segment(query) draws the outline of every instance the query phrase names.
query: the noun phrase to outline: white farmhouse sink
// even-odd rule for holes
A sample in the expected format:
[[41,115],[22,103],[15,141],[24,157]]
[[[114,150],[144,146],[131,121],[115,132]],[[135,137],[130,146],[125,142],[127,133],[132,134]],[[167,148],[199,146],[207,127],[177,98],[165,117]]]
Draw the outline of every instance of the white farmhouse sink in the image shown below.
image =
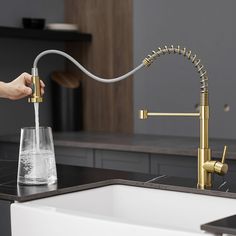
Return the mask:
[[166,235],[172,235],[187,236],[203,234],[204,232],[200,230],[200,225],[220,218],[236,214],[236,200],[202,195],[136,187],[117,185],[113,185],[104,187],[56,196],[24,203],[15,203],[11,205],[12,236],[85,236],[100,235],[105,236],[135,235],[139,236]]

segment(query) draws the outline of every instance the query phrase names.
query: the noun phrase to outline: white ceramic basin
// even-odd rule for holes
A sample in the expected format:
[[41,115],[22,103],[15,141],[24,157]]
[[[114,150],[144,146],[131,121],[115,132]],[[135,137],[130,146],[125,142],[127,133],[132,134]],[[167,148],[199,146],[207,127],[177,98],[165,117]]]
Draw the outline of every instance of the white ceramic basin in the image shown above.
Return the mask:
[[200,225],[220,218],[236,214],[236,200],[202,195],[136,187],[117,185],[113,185],[94,189],[62,195],[23,203],[14,203],[11,207],[12,231],[12,236],[78,236],[107,235],[111,236],[130,235],[163,235],[173,235],[186,236],[202,234],[204,232],[200,230]]

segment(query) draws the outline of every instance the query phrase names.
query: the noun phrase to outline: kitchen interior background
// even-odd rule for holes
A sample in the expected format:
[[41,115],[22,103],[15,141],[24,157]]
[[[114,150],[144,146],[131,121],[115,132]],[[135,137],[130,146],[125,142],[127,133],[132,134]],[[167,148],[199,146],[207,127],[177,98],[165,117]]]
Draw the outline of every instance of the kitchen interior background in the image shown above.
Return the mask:
[[[211,115],[210,122],[210,137],[225,138],[236,138],[235,120],[236,116],[235,91],[236,86],[235,73],[235,55],[236,49],[235,45],[236,31],[235,27],[236,17],[234,10],[236,6],[236,2],[232,0],[223,1],[219,0],[197,1],[180,0],[176,1],[166,0],[133,0],[133,64],[138,65],[147,54],[161,46],[174,44],[184,46],[196,53],[208,70]],[[140,71],[134,76],[133,85],[133,107],[134,133],[191,136],[198,136],[198,120],[193,118],[154,118],[144,121],[138,120],[138,110],[146,107],[150,110],[164,112],[188,112],[195,111],[195,107],[199,104],[199,77],[191,63],[182,57],[167,55],[156,61],[150,68]],[[24,71],[30,72],[33,60],[38,53],[49,48],[64,50],[64,43],[60,42],[35,41],[20,39],[8,39],[0,38],[0,61],[1,65],[0,80],[8,82]],[[64,21],[64,4],[63,0],[20,1],[10,0],[0,4],[0,26],[21,26],[21,17],[47,18],[47,23]],[[26,100],[16,101],[9,101],[1,99],[0,104],[1,109],[0,124],[0,134],[14,133],[24,126],[32,126],[34,122],[33,106],[28,104]],[[52,107],[50,93],[50,73],[56,69],[63,70],[65,60],[59,56],[51,55],[44,60],[40,61],[40,74],[47,86],[44,103],[40,106],[40,121],[42,125],[52,126]],[[228,105],[229,109],[224,108]]]

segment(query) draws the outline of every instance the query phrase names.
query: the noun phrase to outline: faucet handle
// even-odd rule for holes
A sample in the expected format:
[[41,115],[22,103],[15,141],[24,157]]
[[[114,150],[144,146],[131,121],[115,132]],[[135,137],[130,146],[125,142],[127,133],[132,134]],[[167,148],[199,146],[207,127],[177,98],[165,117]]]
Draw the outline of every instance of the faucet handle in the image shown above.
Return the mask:
[[227,173],[228,169],[228,165],[226,164],[225,163],[226,156],[227,146],[224,146],[223,154],[222,156],[222,160],[221,162],[219,161],[216,162],[214,168],[216,173],[220,175],[223,175]]
[[224,146],[224,152],[223,150],[222,160],[220,161],[213,161],[215,160],[205,162],[202,167],[210,173],[217,173],[219,175],[225,175],[227,173],[228,169],[228,166],[229,165],[225,164],[225,160],[226,156],[227,146]]
[[222,159],[221,163],[224,164],[226,156],[227,146],[225,144],[223,152]]

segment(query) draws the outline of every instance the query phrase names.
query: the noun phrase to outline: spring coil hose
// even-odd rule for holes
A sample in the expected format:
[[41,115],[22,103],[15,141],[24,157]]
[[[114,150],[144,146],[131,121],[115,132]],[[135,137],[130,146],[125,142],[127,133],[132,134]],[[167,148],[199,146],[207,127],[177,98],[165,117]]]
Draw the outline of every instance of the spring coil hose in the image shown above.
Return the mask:
[[159,47],[157,51],[152,51],[152,54],[147,56],[143,61],[143,64],[146,66],[150,66],[155,59],[156,59],[162,55],[171,54],[178,54],[183,56],[190,60],[193,64],[197,70],[197,71],[200,75],[200,92],[203,93],[207,94],[208,92],[208,79],[207,72],[204,68],[204,66],[200,63],[201,61],[202,60],[198,59],[196,54],[192,54],[192,51],[190,50],[186,50],[186,48],[181,49],[180,46],[174,47],[172,44],[171,47],[164,46],[164,48]]

